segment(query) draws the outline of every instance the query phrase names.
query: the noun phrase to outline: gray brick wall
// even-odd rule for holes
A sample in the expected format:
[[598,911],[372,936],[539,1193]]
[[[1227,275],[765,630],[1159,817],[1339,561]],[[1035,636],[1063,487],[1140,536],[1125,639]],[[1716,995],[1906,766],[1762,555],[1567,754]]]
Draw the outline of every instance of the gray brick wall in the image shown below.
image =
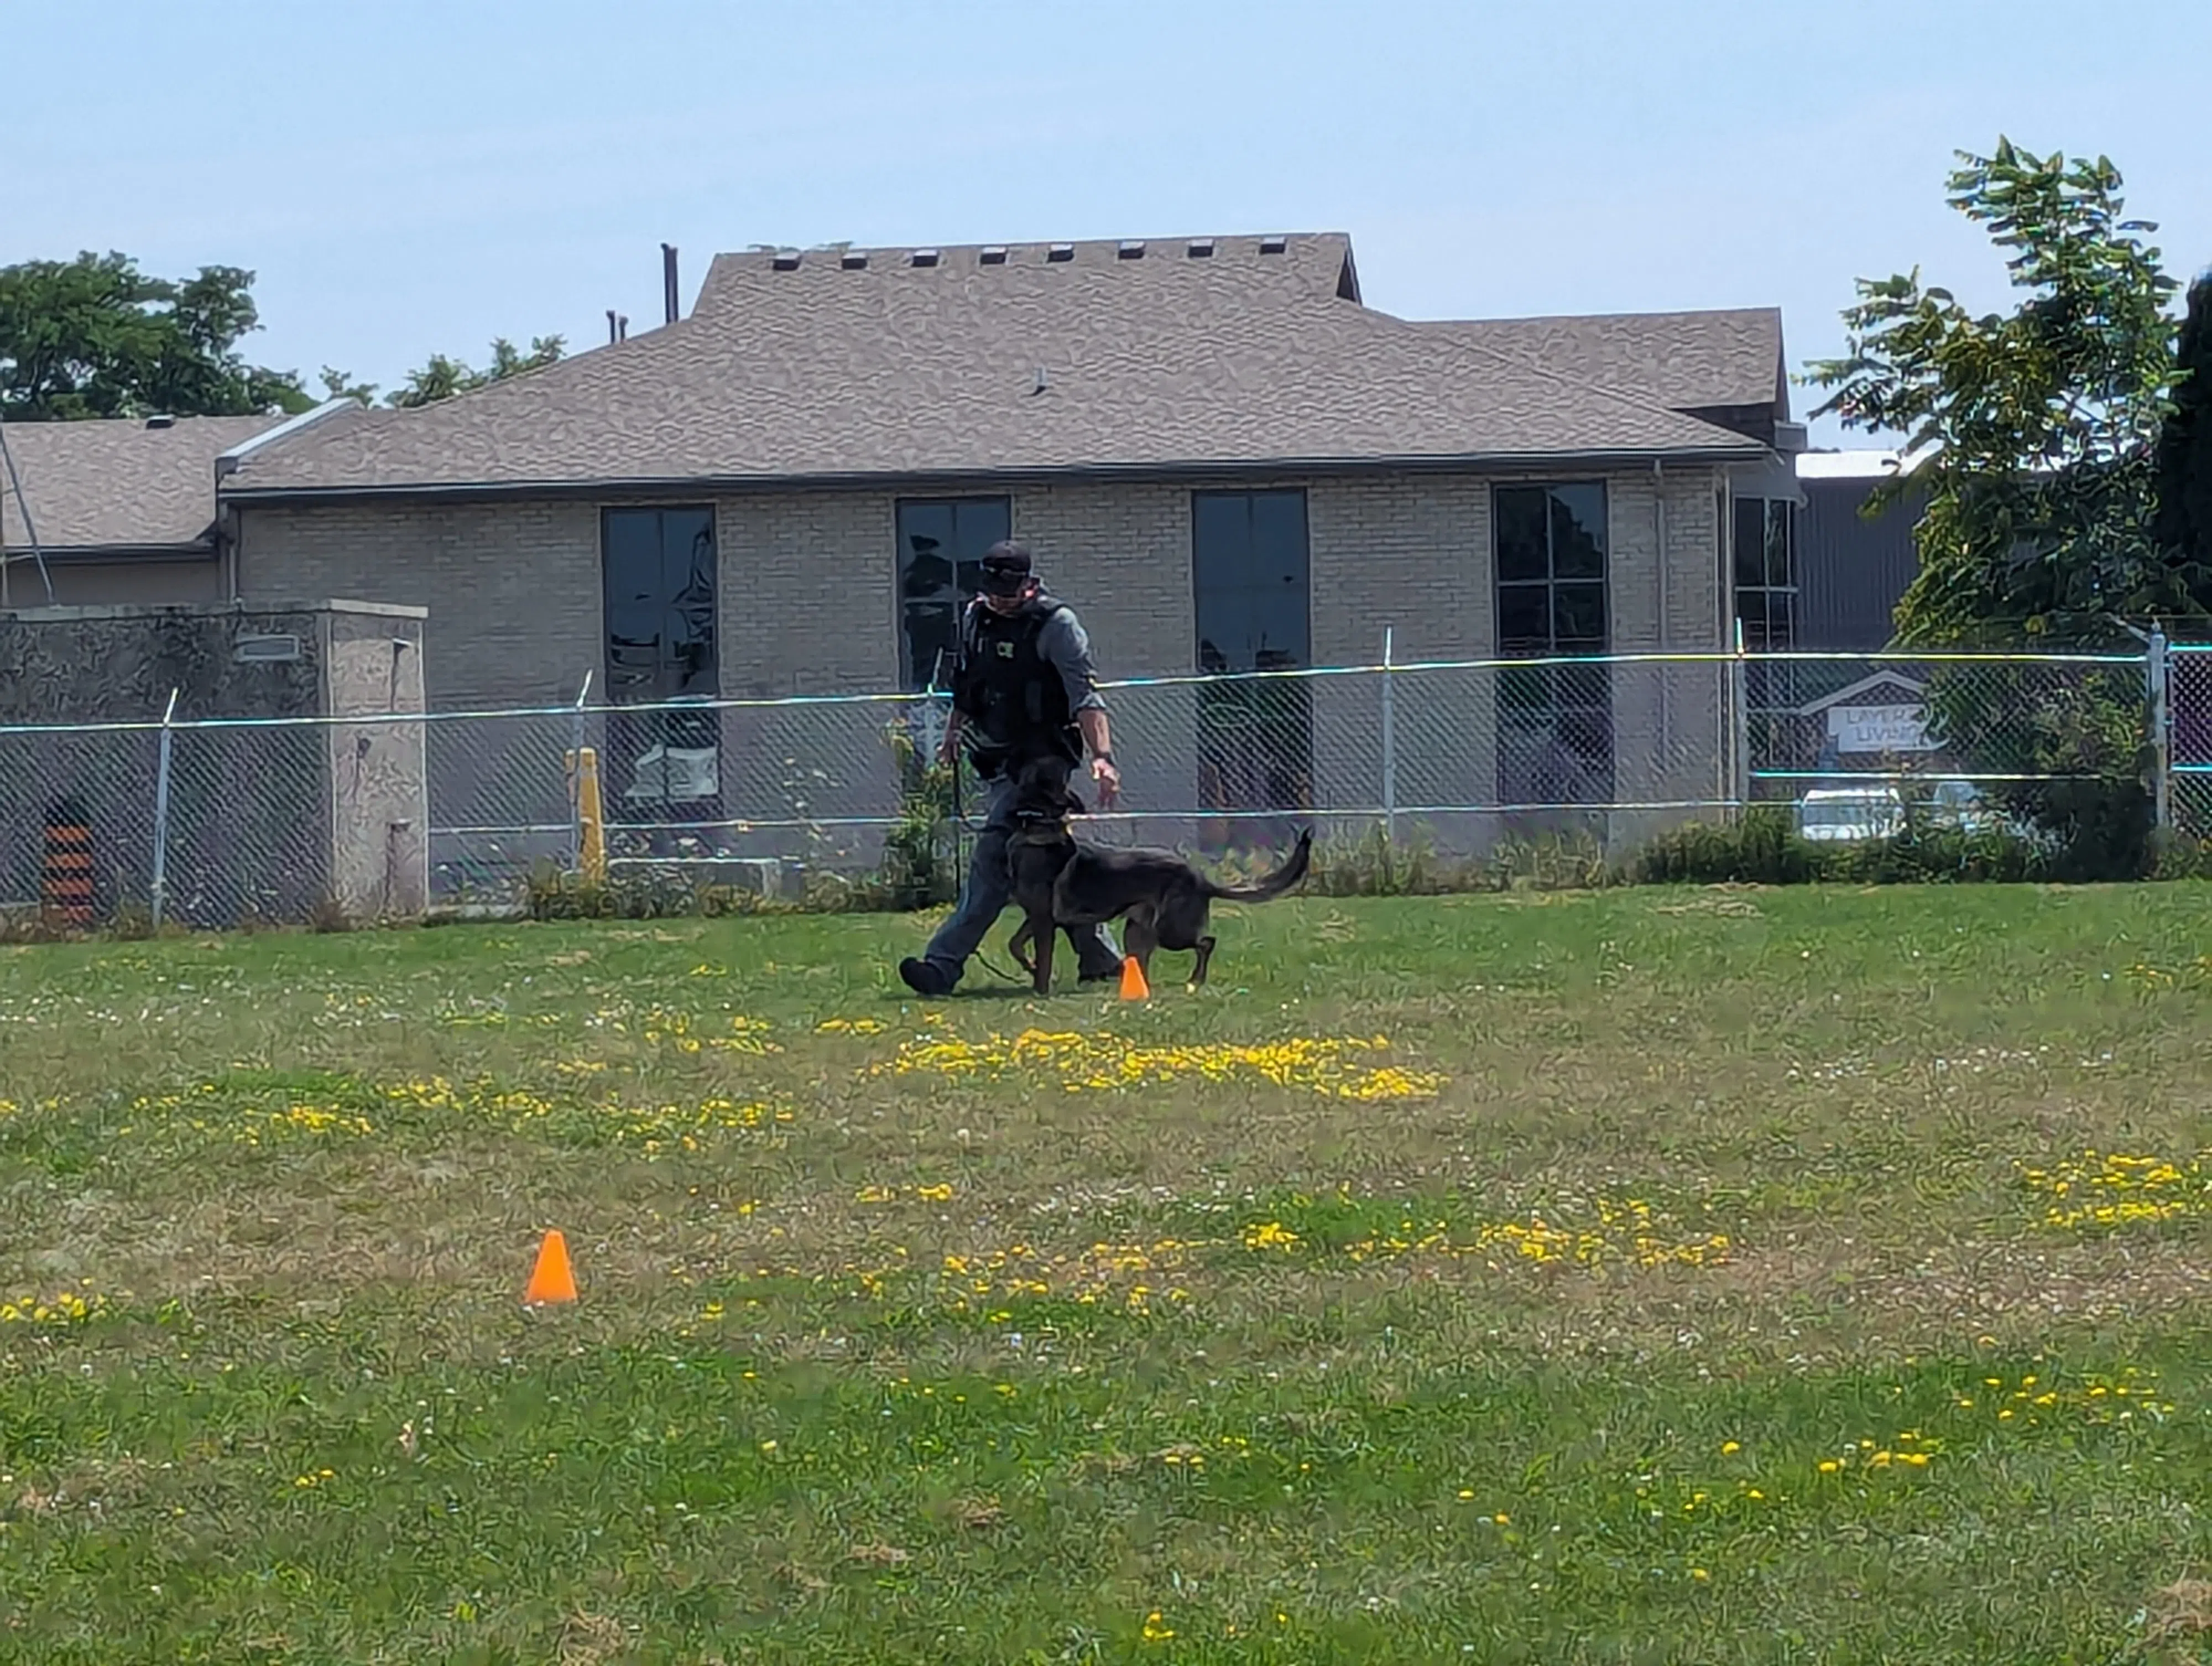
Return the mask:
[[[598,503],[549,500],[472,504],[380,502],[244,508],[238,566],[245,595],[336,596],[428,606],[425,674],[430,706],[564,703],[603,662]],[[896,495],[884,489],[743,494],[715,499],[722,573],[720,607],[721,692],[731,698],[884,690],[896,685],[899,608],[893,584]],[[1395,471],[1362,477],[1257,477],[1222,485],[1307,490],[1316,664],[1373,664],[1389,627],[1399,662],[1487,658],[1495,652],[1490,503],[1499,474]],[[1033,546],[1051,586],[1080,610],[1106,678],[1185,674],[1193,668],[1190,489],[1182,483],[1070,482],[1011,490],[1014,532]],[[1580,473],[1608,484],[1613,641],[1623,651],[1714,649],[1722,645],[1714,470]],[[1624,669],[1615,681],[1620,793],[1638,798],[1711,797],[1722,749],[1717,671]],[[1494,791],[1493,677],[1478,672],[1400,682],[1401,802],[1484,800]],[[1379,789],[1379,695],[1373,678],[1322,679],[1315,689],[1318,802],[1370,802]],[[1174,697],[1119,698],[1133,808],[1182,806],[1196,787],[1198,750]],[[831,809],[874,810],[886,790],[874,763],[855,759]]]
[[241,511],[237,556],[240,593],[249,600],[264,596],[324,596],[426,607],[424,683],[430,708],[573,702],[584,672],[600,668],[604,657],[597,507],[547,500],[492,503],[441,504],[381,501],[325,505],[252,507]]

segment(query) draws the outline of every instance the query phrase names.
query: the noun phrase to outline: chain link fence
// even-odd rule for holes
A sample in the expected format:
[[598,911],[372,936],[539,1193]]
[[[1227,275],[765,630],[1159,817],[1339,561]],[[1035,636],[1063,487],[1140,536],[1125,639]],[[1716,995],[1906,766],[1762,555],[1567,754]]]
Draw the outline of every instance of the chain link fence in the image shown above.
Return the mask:
[[[1328,841],[1419,839],[1438,852],[1478,856],[1507,841],[1563,836],[1620,855],[1686,819],[1723,819],[1757,802],[1786,802],[1811,837],[1874,838],[1895,830],[1915,803],[1962,825],[2026,825],[2063,783],[2138,777],[2145,737],[2171,736],[2172,821],[2186,831],[2212,827],[2212,652],[2156,644],[2143,655],[1651,655],[1397,666],[1128,681],[1105,687],[1124,796],[1090,835],[1217,856],[1281,849],[1307,824]],[[0,727],[0,907],[106,921],[136,909],[205,926],[404,907],[414,897],[510,897],[532,872],[576,868],[584,764],[595,768],[610,869],[674,866],[775,891],[813,873],[873,870],[913,798],[947,716],[942,698],[903,695],[428,714],[427,717]],[[956,807],[967,827],[981,820],[984,790],[963,770]]]
[[2175,644],[2171,650],[2166,696],[2171,822],[2177,830],[2195,839],[2212,839],[2212,643]]
[[2047,838],[2050,823],[2086,796],[2142,792],[2151,814],[2142,757],[2162,717],[2154,665],[2166,661],[2160,654],[1945,655],[1783,654],[1745,657],[1739,672],[1747,780],[1753,801],[1793,801],[1800,830],[1814,839],[1868,839],[1901,832],[1917,813],[1923,824]]

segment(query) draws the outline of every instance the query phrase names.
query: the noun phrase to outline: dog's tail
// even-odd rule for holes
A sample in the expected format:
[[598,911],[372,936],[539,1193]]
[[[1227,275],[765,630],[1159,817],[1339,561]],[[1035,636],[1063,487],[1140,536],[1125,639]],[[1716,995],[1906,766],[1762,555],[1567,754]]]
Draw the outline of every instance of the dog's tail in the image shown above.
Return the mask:
[[1294,851],[1278,870],[1249,887],[1224,887],[1207,881],[1208,895],[1213,898],[1238,902],[1262,902],[1273,899],[1287,891],[1302,881],[1309,871],[1313,833],[1310,828],[1301,830]]

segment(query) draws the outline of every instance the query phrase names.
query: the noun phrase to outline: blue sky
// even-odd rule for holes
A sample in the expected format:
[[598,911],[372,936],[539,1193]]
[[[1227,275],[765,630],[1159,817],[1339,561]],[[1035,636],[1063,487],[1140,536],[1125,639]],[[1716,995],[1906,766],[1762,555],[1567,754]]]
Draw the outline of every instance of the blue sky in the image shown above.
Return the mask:
[[[660,318],[659,242],[680,246],[686,305],[713,252],[757,243],[908,244],[1321,228],[1352,234],[1370,304],[1415,318],[1779,304],[1792,364],[1838,350],[1853,277],[1919,265],[1974,306],[2002,304],[2004,277],[1994,252],[1942,199],[1951,151],[1995,142],[2112,155],[2179,275],[2212,264],[2212,168],[2204,164],[2202,70],[2212,58],[2212,7],[2199,0],[1881,5],[1798,0],[1553,0],[1540,6],[1385,0],[1167,4],[533,0],[229,0],[225,3],[9,0],[0,9],[6,161],[0,164],[0,262],[118,248],[172,276],[214,262],[253,268],[265,325],[252,356],[309,374],[328,362],[387,386],[434,350],[481,361],[491,337],[562,333],[578,349],[604,340],[610,306],[645,330]],[[1871,444],[1821,423],[1820,442]]]

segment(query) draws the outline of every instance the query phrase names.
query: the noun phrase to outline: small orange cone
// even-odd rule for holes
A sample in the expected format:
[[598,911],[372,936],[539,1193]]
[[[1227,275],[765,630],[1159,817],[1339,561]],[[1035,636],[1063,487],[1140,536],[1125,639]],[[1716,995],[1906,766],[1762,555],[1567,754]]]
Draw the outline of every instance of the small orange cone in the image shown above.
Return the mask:
[[545,1232],[523,1300],[527,1304],[576,1302],[578,1296],[563,1234],[556,1228]]
[[1142,968],[1133,956],[1125,956],[1122,962],[1120,987],[1120,998],[1124,1000],[1141,1000],[1148,999],[1151,993]]

